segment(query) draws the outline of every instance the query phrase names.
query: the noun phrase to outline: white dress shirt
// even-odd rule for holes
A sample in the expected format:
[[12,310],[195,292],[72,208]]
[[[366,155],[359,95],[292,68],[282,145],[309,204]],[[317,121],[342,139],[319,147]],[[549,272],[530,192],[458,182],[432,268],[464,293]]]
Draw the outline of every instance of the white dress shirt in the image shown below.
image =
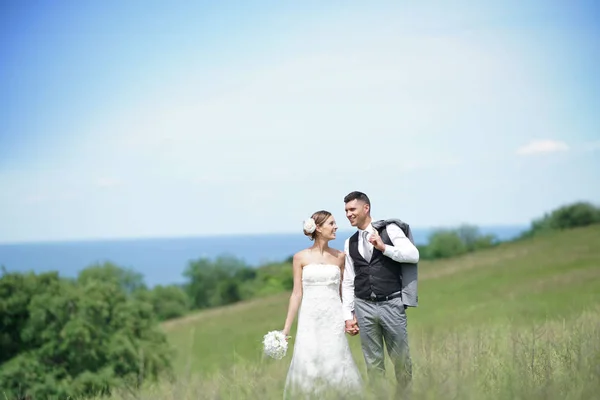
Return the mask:
[[[388,224],[386,228],[387,233],[394,246],[386,245],[382,254],[397,262],[406,263],[418,263],[419,259],[419,251],[406,236],[400,227],[395,224]],[[346,320],[353,319],[354,305],[354,285],[355,273],[353,261],[349,253],[349,243],[350,237],[345,242],[344,248],[345,256],[345,267],[342,285],[342,298],[344,318]],[[358,229],[359,233],[358,238],[358,251],[363,257],[363,241],[362,230]],[[368,238],[375,231],[370,223],[365,230],[369,233]],[[372,252],[373,245],[368,242],[366,245],[370,247]]]

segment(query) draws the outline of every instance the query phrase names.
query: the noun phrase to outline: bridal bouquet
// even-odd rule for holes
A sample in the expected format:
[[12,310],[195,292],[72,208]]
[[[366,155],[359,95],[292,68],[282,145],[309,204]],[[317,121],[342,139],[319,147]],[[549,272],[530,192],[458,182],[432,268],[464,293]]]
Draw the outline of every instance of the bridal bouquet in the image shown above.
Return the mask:
[[282,331],[269,331],[263,338],[263,348],[264,354],[270,357],[278,360],[283,358],[287,351],[288,343],[285,336]]

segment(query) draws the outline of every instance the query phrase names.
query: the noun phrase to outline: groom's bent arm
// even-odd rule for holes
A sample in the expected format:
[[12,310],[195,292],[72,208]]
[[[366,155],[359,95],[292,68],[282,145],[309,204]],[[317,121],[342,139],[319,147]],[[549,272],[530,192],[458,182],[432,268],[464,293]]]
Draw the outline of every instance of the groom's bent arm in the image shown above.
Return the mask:
[[418,263],[420,254],[417,248],[406,236],[400,227],[395,224],[390,224],[386,226],[387,233],[394,246],[386,245],[383,254],[397,262],[404,263],[411,263],[415,264]]
[[345,253],[345,262],[342,286],[342,303],[344,320],[352,320],[354,317],[353,313],[354,309],[354,285],[355,273],[352,259],[349,255],[349,240],[346,240],[344,249]]

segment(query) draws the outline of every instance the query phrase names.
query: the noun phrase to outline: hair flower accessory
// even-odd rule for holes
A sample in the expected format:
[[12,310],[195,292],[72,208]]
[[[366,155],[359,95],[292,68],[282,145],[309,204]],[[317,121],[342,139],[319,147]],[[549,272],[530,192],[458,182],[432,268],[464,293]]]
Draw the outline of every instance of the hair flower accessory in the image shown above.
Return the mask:
[[309,234],[314,232],[316,229],[316,224],[313,218],[310,218],[305,221],[303,227],[305,232],[309,233]]

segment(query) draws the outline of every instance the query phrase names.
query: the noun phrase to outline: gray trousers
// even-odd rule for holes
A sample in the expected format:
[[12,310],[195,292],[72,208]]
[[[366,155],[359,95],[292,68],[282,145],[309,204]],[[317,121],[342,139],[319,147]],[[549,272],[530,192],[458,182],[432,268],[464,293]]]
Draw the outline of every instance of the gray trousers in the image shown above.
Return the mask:
[[412,378],[412,364],[409,349],[407,329],[407,316],[401,298],[378,302],[373,302],[355,298],[355,313],[360,329],[359,333],[363,352],[370,381],[385,375],[384,353],[383,342],[384,341],[394,368],[395,375],[399,388],[408,386]]

